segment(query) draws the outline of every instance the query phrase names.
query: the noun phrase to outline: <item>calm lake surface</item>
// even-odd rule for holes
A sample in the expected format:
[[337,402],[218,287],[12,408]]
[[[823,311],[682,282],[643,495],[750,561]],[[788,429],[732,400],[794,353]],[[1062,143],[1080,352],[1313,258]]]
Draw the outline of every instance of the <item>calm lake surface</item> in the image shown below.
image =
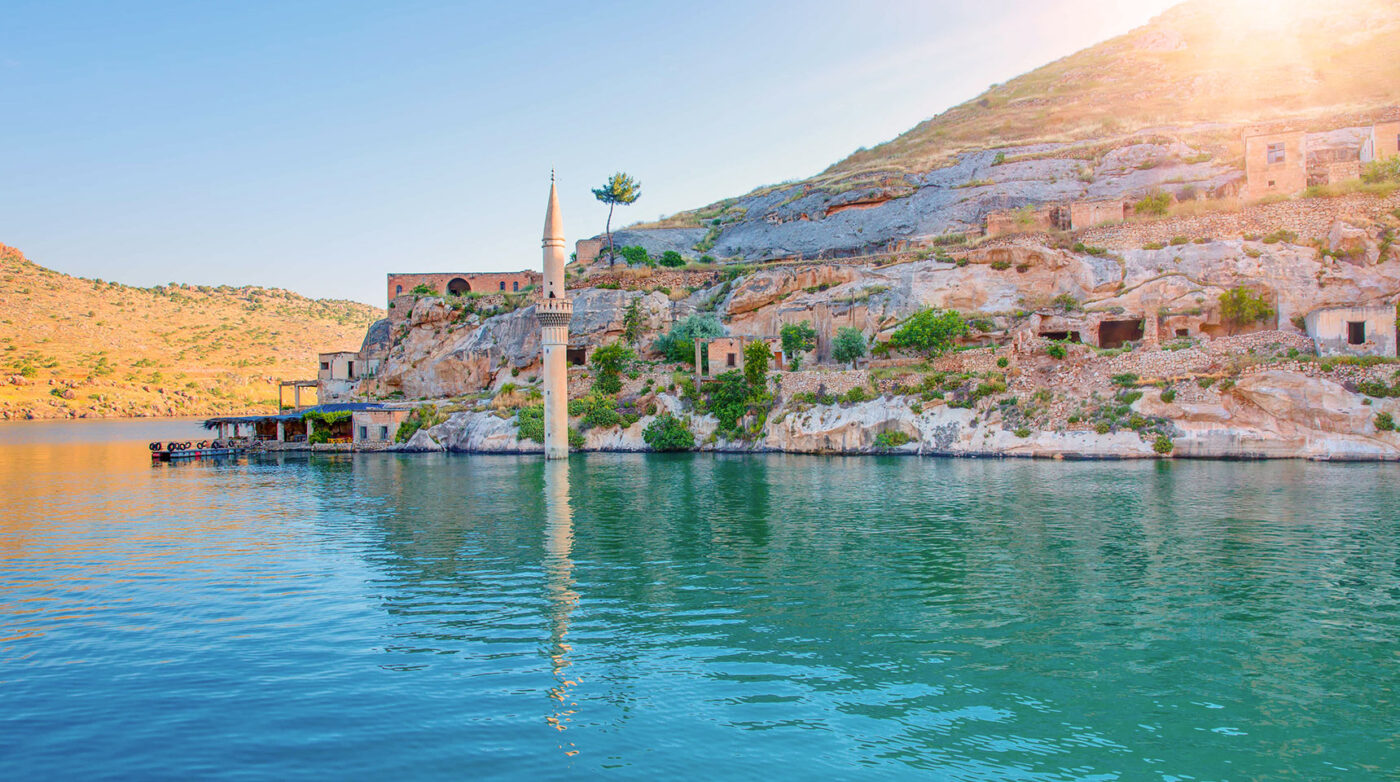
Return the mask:
[[0,775],[8,779],[228,779],[899,778],[966,780],[1260,780],[1395,779],[1400,760],[1400,467],[1295,463],[1075,463],[868,458],[582,455],[547,465],[535,457],[422,455],[292,456],[151,466],[145,441],[203,434],[182,422],[0,424]]

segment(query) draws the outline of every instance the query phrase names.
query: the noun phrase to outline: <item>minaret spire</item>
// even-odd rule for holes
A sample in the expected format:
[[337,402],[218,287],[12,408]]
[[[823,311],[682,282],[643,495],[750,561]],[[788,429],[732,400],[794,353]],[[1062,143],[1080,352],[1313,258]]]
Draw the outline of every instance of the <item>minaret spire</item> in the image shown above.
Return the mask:
[[564,283],[565,242],[554,174],[552,169],[550,190],[542,239],[543,273],[542,299],[536,304],[536,316],[541,328],[541,337],[544,393],[545,453],[547,459],[565,458],[568,453],[568,431],[567,410],[568,402],[566,357],[572,308]]

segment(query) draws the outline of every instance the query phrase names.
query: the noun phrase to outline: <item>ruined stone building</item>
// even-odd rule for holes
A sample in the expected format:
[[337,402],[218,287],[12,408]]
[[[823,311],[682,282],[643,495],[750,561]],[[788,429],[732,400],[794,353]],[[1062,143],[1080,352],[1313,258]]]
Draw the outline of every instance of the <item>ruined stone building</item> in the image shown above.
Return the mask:
[[387,300],[391,301],[396,297],[409,294],[421,284],[437,295],[462,295],[470,293],[518,293],[539,285],[543,276],[538,272],[525,270],[516,272],[462,273],[391,273],[387,275]]
[[1255,200],[1272,195],[1292,195],[1303,191],[1308,185],[1307,152],[1307,134],[1302,130],[1279,131],[1246,131],[1244,138],[1246,184],[1241,196],[1247,200]]
[[1397,334],[1396,309],[1393,304],[1375,304],[1349,307],[1334,307],[1315,310],[1305,317],[1306,330],[1309,337],[1313,339],[1320,356],[1372,356],[1393,357],[1397,356]]

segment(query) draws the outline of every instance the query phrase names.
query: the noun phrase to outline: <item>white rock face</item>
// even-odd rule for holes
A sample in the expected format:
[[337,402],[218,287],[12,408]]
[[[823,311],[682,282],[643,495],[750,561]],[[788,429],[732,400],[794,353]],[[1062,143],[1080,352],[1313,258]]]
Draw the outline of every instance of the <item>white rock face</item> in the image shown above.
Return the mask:
[[[712,416],[697,417],[686,413],[680,399],[664,394],[657,397],[659,408],[688,419],[700,450],[826,454],[898,453],[934,456],[1067,458],[1157,458],[1151,443],[1130,430],[1101,435],[1087,430],[1035,432],[1023,439],[973,410],[950,408],[941,403],[923,403],[922,412],[914,413],[907,398],[888,396],[857,404],[814,406],[799,410],[773,410],[764,435],[753,442],[709,441],[718,424]],[[1167,404],[1148,394],[1134,406],[1144,415],[1168,417],[1176,428],[1174,456],[1204,458],[1300,458],[1322,460],[1400,460],[1400,433],[1376,431],[1374,415],[1386,411],[1400,419],[1400,400],[1383,400],[1371,405],[1333,381],[1275,369],[1244,378],[1217,403]],[[541,452],[541,444],[517,439],[515,422],[489,413],[457,413],[432,430],[420,431],[398,450],[516,453]],[[611,451],[647,451],[642,434],[652,418],[646,416],[630,427],[589,430],[584,450]],[[907,444],[891,449],[876,448],[877,436],[900,431],[912,439]]]

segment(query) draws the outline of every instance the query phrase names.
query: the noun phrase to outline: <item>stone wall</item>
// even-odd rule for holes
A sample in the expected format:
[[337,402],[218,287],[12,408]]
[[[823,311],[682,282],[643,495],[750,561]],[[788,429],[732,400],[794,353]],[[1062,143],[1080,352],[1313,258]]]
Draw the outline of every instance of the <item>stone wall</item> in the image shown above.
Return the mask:
[[795,394],[804,393],[842,395],[857,387],[870,387],[870,378],[868,370],[861,369],[852,371],[822,370],[808,370],[778,373],[777,382],[783,397],[788,398]]
[[1078,239],[1086,244],[1118,249],[1138,249],[1151,242],[1165,244],[1175,237],[1222,239],[1250,234],[1265,235],[1283,229],[1295,232],[1303,239],[1327,239],[1336,220],[1361,216],[1372,217],[1400,208],[1400,191],[1384,197],[1366,194],[1329,198],[1311,198],[1248,206],[1234,211],[1223,211],[1151,221],[1098,227],[1077,234]]

